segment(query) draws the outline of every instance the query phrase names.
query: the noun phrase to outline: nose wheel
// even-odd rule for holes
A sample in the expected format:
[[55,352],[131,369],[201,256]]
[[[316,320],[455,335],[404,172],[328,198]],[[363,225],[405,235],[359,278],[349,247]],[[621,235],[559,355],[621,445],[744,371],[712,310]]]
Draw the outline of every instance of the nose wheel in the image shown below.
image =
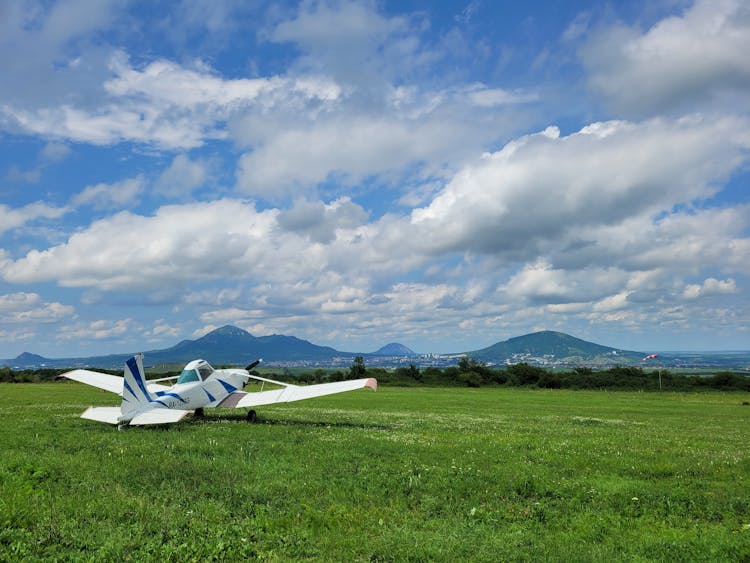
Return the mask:
[[257,415],[256,411],[251,409],[252,410],[249,410],[246,417],[247,421],[251,423],[255,423],[257,420]]

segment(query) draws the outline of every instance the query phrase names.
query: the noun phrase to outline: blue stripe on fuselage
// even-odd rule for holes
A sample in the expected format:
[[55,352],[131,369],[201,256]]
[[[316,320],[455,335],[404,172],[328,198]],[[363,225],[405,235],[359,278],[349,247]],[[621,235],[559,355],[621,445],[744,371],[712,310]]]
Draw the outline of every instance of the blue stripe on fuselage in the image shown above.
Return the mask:
[[170,392],[162,392],[160,396],[169,396],[174,397],[181,401],[182,403],[186,403],[186,401],[181,397],[178,394]]
[[216,399],[204,388],[202,388],[204,392],[205,392],[207,396],[210,401],[210,402],[214,402]]
[[226,382],[220,379],[217,379],[227,391],[227,392],[231,393],[238,390],[237,388]]

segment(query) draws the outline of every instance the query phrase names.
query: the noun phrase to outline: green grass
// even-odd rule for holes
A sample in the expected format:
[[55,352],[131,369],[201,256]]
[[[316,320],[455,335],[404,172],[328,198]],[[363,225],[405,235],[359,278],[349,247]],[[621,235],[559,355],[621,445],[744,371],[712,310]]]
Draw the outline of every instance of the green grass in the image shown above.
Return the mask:
[[750,561],[750,407],[740,404],[749,397],[736,393],[675,394],[507,389],[384,388],[259,409],[261,424],[246,424],[242,411],[211,411],[207,418],[165,427],[132,428],[124,432],[76,417],[89,405],[117,405],[115,396],[74,383],[0,385],[0,560],[39,559],[90,560],[276,560],[407,561],[411,560],[532,561]]

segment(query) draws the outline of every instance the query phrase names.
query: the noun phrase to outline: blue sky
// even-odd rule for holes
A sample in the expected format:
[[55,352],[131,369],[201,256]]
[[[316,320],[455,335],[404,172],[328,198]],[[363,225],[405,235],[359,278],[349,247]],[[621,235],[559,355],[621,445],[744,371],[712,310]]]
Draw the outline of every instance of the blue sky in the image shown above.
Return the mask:
[[140,351],[168,346],[228,323],[257,335],[288,334],[347,351],[370,351],[395,340],[421,352],[464,352],[535,330],[558,330],[600,343],[638,350],[748,349],[750,309],[750,5],[740,0],[628,2],[403,2],[335,1],[275,3],[209,0],[162,2],[114,0],[4,1],[0,9],[0,353],[8,359],[26,350],[52,357]]

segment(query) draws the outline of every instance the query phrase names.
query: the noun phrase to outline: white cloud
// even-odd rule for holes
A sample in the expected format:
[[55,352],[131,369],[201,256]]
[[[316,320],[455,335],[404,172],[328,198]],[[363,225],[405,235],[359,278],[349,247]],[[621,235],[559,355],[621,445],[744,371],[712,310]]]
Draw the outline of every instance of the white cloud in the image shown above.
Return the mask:
[[334,240],[336,229],[357,227],[365,222],[367,218],[367,214],[360,206],[353,203],[350,198],[346,197],[336,200],[328,205],[320,201],[296,200],[292,209],[280,212],[278,218],[279,226],[283,229],[288,231],[308,235],[313,242],[328,243]]
[[603,311],[608,312],[616,310],[620,310],[628,306],[628,297],[631,292],[627,291],[622,291],[614,295],[609,296],[599,301],[593,305],[593,311]]
[[169,167],[163,171],[156,183],[156,188],[162,193],[173,196],[183,195],[188,194],[194,190],[204,185],[208,177],[208,162],[202,159],[192,160],[185,154],[178,154],[174,158]]
[[499,289],[513,300],[523,299],[533,303],[554,304],[589,302],[599,301],[602,308],[613,302],[610,293],[616,290],[624,284],[628,276],[626,272],[614,267],[600,268],[593,267],[570,271],[553,267],[550,263],[541,259],[533,263],[525,265],[521,271],[511,276],[506,284]]
[[53,163],[61,161],[68,157],[71,154],[72,150],[67,144],[56,142],[50,142],[45,145],[40,154],[40,159],[44,162],[49,163]]
[[20,292],[18,293],[0,295],[0,312],[5,314],[22,310],[26,310],[37,305],[41,300],[40,295],[33,293]]
[[534,93],[519,91],[512,91],[496,88],[489,88],[482,84],[478,84],[468,89],[469,98],[474,105],[486,107],[509,105],[533,102],[539,100],[539,96]]
[[278,42],[292,42],[298,45],[303,54],[296,63],[297,69],[333,76],[335,80],[367,89],[378,88],[393,78],[394,73],[410,68],[418,57],[420,46],[413,33],[415,24],[406,17],[387,17],[378,13],[374,3],[349,1],[335,2],[303,2],[294,17],[278,23],[269,35],[269,39]]
[[673,16],[663,19],[646,32],[630,27],[620,26],[601,29],[589,39],[582,51],[583,61],[590,74],[589,81],[592,88],[603,95],[605,100],[616,108],[641,115],[660,111],[683,110],[687,105],[729,96],[735,107],[741,106],[744,111],[750,109],[746,93],[750,87],[750,58],[746,56],[750,48],[750,5],[742,0],[698,0],[680,16]]
[[214,74],[210,68],[198,61],[196,69],[189,69],[168,60],[155,61],[138,70],[132,67],[124,54],[120,53],[112,59],[111,67],[115,77],[104,84],[105,89],[115,97],[142,97],[151,105],[160,108],[171,107],[189,109],[201,107],[212,110],[248,103],[259,97],[263,92],[274,88],[274,82],[264,79],[244,79],[226,80]]
[[17,229],[39,219],[56,219],[69,212],[68,207],[54,207],[42,202],[35,202],[16,209],[0,203],[0,234],[10,230]]
[[122,208],[136,201],[138,197],[142,192],[145,186],[145,178],[141,175],[135,177],[110,184],[104,183],[88,186],[83,190],[72,198],[71,204],[76,207],[84,205],[89,205],[96,209],[101,209]]
[[181,328],[174,326],[162,319],[158,319],[154,324],[150,332],[150,334],[152,341],[159,341],[163,339],[178,337],[181,333]]
[[452,179],[428,206],[414,210],[410,218],[428,252],[465,251],[520,257],[536,256],[551,245],[572,244],[584,228],[600,227],[605,230],[633,217],[649,217],[675,206],[709,198],[714,194],[714,186],[747,161],[748,138],[743,119],[712,120],[696,117],[671,121],[658,119],[640,123],[612,122],[591,125],[563,138],[549,133],[526,136],[509,143],[501,150],[464,169]]
[[[350,185],[374,175],[398,174],[413,164],[459,162],[470,153],[475,153],[482,142],[497,135],[497,131],[490,128],[478,133],[474,127],[477,116],[448,103],[413,119],[392,110],[376,117],[349,113],[344,109],[335,117],[317,120],[304,127],[274,128],[254,149],[240,157],[237,173],[237,189],[245,193],[273,200],[308,191],[310,187],[335,176],[339,184]],[[255,127],[255,122],[249,117],[247,122],[236,125],[233,134],[242,136],[245,127]]]
[[140,324],[129,318],[117,320],[101,319],[96,321],[80,322],[64,327],[58,334],[58,339],[63,340],[105,340],[117,338],[121,338],[134,331],[142,329]]
[[683,298],[690,300],[713,295],[732,294],[737,292],[737,288],[735,280],[730,278],[726,280],[718,280],[715,278],[707,278],[701,285],[695,284],[691,284],[686,286],[683,293]]
[[50,323],[71,317],[75,311],[73,307],[56,302],[44,302],[37,293],[18,292],[10,294],[0,295],[0,323],[9,324],[26,323],[24,324]]
[[44,251],[31,251],[25,257],[7,266],[2,274],[6,280],[18,283],[41,280],[55,280],[63,286],[84,287],[88,286],[101,289],[157,287],[164,282],[177,283],[237,275],[249,271],[254,259],[270,251],[268,243],[275,220],[276,211],[256,212],[253,206],[230,200],[219,200],[211,203],[161,207],[153,217],[145,217],[126,212],[95,222],[87,229],[72,235],[67,242]]
[[[59,103],[63,98],[84,100],[92,96],[97,96],[106,73],[106,62],[111,50],[101,41],[91,41],[93,33],[109,30],[124,5],[116,0],[65,0],[52,3],[21,0],[6,0],[0,4],[0,53],[4,54],[0,59],[0,99],[14,107],[27,109]],[[4,111],[0,107],[0,126],[14,127],[3,120]]]
[[200,146],[208,139],[226,138],[225,121],[236,112],[252,105],[265,112],[277,104],[293,104],[309,101],[328,102],[341,95],[338,86],[329,80],[315,76],[290,79],[278,77],[254,79],[225,79],[217,76],[212,69],[200,61],[194,62],[194,68],[187,68],[167,60],[157,60],[139,69],[133,67],[123,53],[116,53],[110,59],[109,72],[114,75],[102,85],[109,97],[101,99],[98,105],[79,106],[69,103],[26,108],[19,104],[5,104],[0,107],[0,113],[23,130],[53,139],[67,139],[101,145],[130,141],[152,145],[166,149],[188,149]]

